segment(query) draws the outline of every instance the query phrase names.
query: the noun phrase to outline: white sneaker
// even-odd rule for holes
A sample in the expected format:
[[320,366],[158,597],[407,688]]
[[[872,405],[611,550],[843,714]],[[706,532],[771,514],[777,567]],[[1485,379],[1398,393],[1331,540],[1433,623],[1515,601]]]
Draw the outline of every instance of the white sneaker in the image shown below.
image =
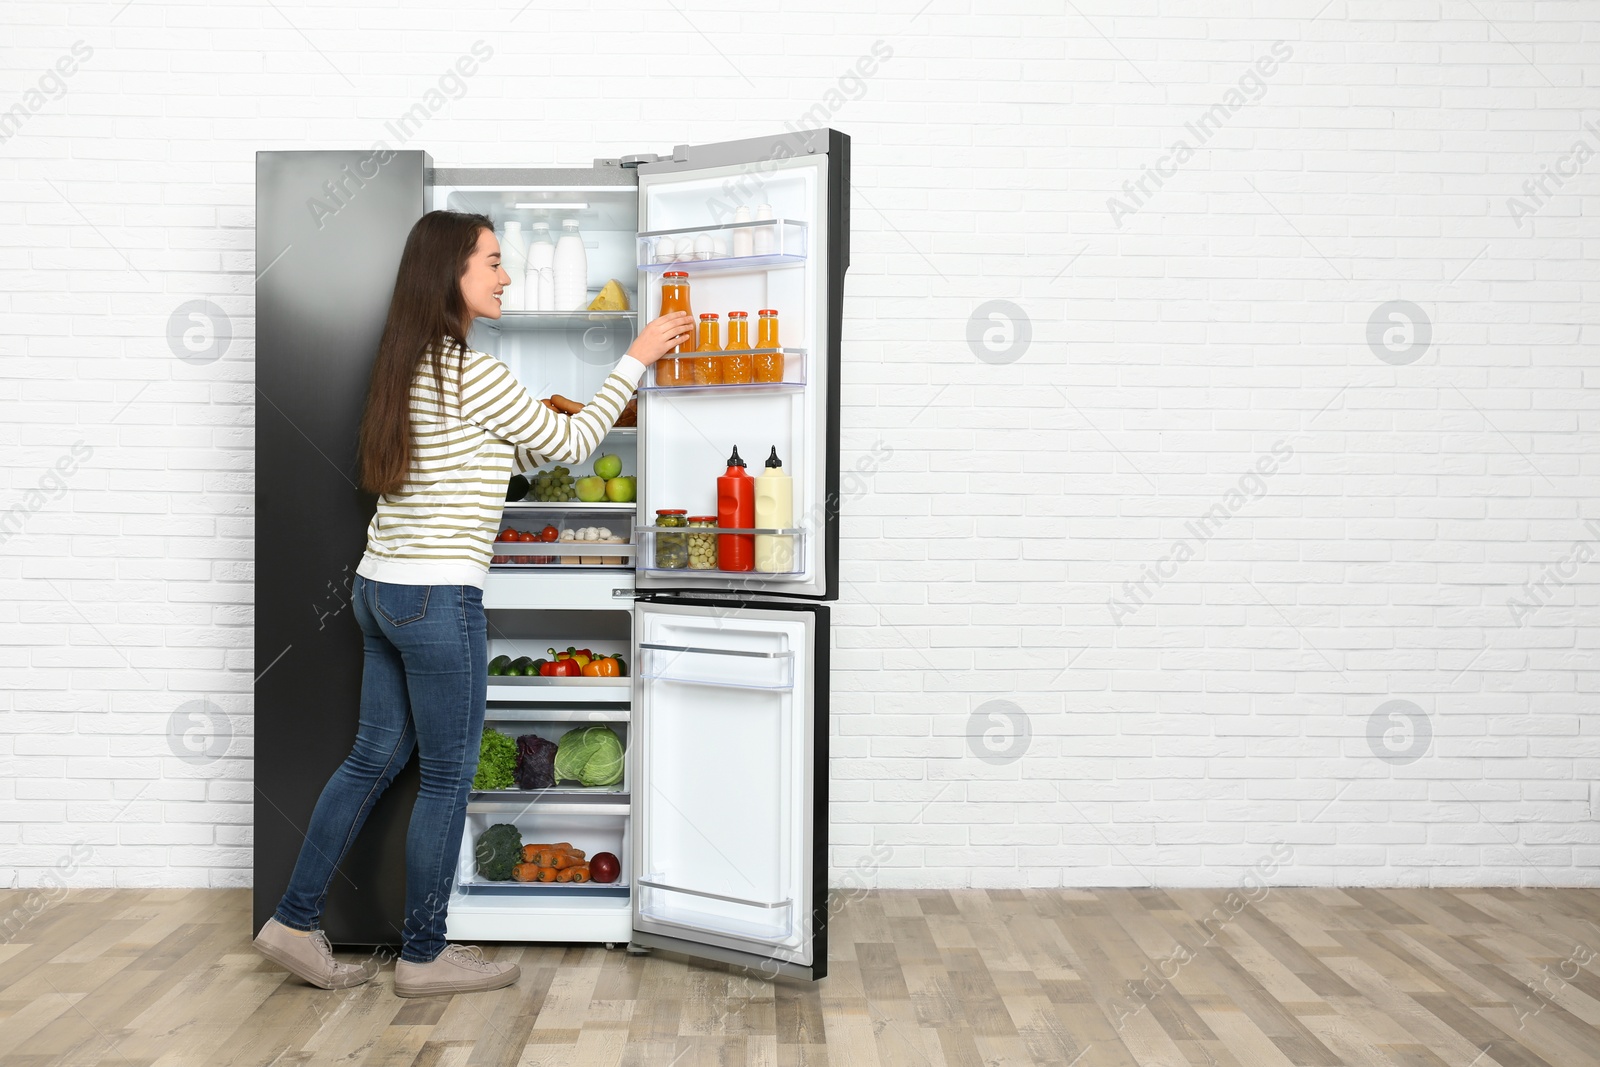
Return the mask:
[[449,944],[433,961],[421,964],[401,959],[396,961],[394,984],[395,993],[402,997],[417,997],[494,990],[514,983],[520,975],[520,968],[514,963],[500,963],[486,959],[478,946]]

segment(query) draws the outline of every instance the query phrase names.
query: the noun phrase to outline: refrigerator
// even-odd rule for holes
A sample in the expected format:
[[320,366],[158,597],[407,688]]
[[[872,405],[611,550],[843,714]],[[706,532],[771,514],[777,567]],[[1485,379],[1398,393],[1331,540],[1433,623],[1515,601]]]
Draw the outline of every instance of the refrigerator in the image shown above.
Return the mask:
[[[291,872],[313,804],[355,738],[363,650],[348,601],[375,498],[356,489],[355,444],[371,367],[406,233],[426,210],[482,212],[502,231],[577,221],[586,253],[588,290],[581,310],[512,310],[474,323],[468,344],[505,362],[531,395],[588,401],[661,303],[664,273],[684,272],[694,313],[718,312],[725,341],[729,311],[746,311],[757,375],[715,385],[646,372],[637,392],[637,427],[615,427],[587,462],[546,461],[530,478],[559,464],[586,476],[596,456],[614,454],[637,483],[634,501],[507,500],[501,530],[608,531],[612,540],[499,544],[484,587],[490,656],[537,657],[570,646],[623,655],[624,677],[490,677],[485,725],[513,738],[531,733],[555,742],[572,729],[600,724],[620,737],[626,757],[618,784],[473,791],[447,916],[450,941],[599,943],[637,953],[655,950],[811,980],[826,975],[830,617],[838,583],[840,325],[849,249],[850,138],[826,128],[598,160],[590,168],[437,168],[423,150],[267,151],[257,153],[257,442],[255,929],[270,916]],[[378,801],[331,883],[322,924],[337,949],[398,948],[403,920],[405,835],[418,781],[415,756]],[[657,525],[657,511],[715,516],[718,481],[735,446],[756,477],[774,449],[792,481],[793,523],[723,535]],[[567,841],[589,854],[613,852],[622,868],[614,883],[489,882],[477,871],[476,838],[495,823],[516,825],[525,843]],[[690,536],[779,546],[762,571],[686,567],[679,552]],[[586,305],[612,280],[627,293],[628,310],[589,310]],[[755,346],[760,310],[776,311],[778,343]]]

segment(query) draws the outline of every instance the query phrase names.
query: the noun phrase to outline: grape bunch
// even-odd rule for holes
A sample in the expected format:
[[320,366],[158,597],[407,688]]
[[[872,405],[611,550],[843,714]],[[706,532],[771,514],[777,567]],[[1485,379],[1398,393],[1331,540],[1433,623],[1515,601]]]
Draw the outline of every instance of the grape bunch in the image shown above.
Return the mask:
[[536,472],[526,499],[542,502],[565,502],[575,500],[576,496],[574,488],[575,480],[566,466],[556,466],[547,472],[543,471]]

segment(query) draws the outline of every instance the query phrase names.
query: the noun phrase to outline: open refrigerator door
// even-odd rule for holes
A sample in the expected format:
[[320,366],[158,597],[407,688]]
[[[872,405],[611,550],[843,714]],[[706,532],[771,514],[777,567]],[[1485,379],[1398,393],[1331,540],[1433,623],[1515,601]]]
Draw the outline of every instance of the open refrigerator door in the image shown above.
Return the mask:
[[787,602],[758,607],[684,597],[639,601],[634,610],[635,675],[628,777],[635,800],[629,866],[632,887],[633,944],[741,965],[768,977],[782,974],[814,980],[826,974],[828,607]]
[[[647,372],[639,390],[639,492],[635,563],[637,589],[832,599],[837,596],[838,396],[840,303],[848,255],[848,138],[834,131],[816,129],[767,138],[675,149],[674,158],[638,167],[637,290],[640,327],[667,308],[688,307],[699,329],[693,351],[666,356]],[[714,552],[682,553],[683,535],[658,527],[658,512],[713,519],[719,533],[692,541]],[[732,475],[735,450],[744,462],[745,500],[718,476]]]

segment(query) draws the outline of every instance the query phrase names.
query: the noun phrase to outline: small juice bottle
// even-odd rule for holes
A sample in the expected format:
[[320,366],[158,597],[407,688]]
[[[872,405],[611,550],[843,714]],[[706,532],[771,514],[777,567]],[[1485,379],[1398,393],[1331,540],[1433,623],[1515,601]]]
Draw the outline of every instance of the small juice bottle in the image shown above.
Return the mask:
[[[755,382],[782,382],[784,377],[784,357],[781,351],[760,353],[755,356],[754,377]],[[776,309],[760,309],[756,349],[780,349],[777,314]]]
[[[750,384],[754,379],[754,359],[747,351],[739,355],[726,355],[721,358],[723,384]],[[748,339],[748,313],[743,311],[731,311],[728,316],[728,334],[726,350],[730,352],[748,350],[750,346]]]
[[[659,315],[677,311],[692,313],[687,271],[668,271],[663,274]],[[660,387],[687,385],[693,382],[692,360],[663,357],[655,365],[655,382]],[[695,338],[692,330],[686,341],[674,349],[674,353],[692,352],[696,350]]]
[[[687,361],[692,363],[692,385],[716,385],[722,383],[722,357],[718,355],[706,355]],[[721,349],[719,316],[714,313],[705,313],[700,315],[698,351],[705,353],[719,353]]]

